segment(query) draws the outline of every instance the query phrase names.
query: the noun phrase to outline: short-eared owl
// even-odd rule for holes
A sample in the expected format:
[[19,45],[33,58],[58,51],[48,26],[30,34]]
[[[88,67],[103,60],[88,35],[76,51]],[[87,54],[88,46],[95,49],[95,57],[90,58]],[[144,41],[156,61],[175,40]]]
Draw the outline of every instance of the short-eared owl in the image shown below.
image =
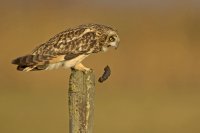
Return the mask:
[[80,70],[85,71],[89,70],[89,68],[84,67],[81,63],[86,57],[93,53],[97,53],[101,51],[105,51],[111,46],[117,48],[120,40],[118,35],[116,31],[112,28],[107,26],[96,24],[89,24],[85,25],[81,25],[77,27],[72,29],[68,29],[56,35],[45,43],[35,48],[32,53],[21,57],[19,57],[13,60],[12,63],[18,65],[17,70],[22,71],[30,71],[45,70],[49,70],[56,69],[61,67],[66,68],[72,68]]

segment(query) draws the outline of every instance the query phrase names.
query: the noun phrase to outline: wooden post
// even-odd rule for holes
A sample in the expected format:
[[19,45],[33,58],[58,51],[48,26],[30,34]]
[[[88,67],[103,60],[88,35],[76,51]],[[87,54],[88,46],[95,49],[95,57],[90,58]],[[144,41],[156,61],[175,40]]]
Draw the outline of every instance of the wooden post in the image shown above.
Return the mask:
[[94,121],[94,105],[95,85],[95,77],[92,71],[84,72],[76,70],[72,70],[72,72],[70,76],[69,85],[69,90],[68,94],[69,98],[69,133],[92,133]]

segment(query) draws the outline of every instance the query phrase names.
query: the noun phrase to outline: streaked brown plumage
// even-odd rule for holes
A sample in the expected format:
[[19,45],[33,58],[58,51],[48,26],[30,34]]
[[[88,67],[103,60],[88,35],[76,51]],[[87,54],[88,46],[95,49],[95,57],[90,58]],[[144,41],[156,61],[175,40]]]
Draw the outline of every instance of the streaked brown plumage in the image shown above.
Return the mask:
[[42,44],[34,49],[32,53],[24,56],[19,57],[13,60],[12,63],[18,65],[17,70],[24,71],[47,70],[49,70],[62,67],[66,68],[73,67],[76,69],[85,70],[89,70],[88,68],[84,67],[81,63],[81,61],[91,54],[93,53],[97,53],[101,51],[106,51],[108,47],[112,46],[117,48],[120,40],[118,35],[117,34],[116,30],[115,30],[110,27],[102,25],[96,24],[89,24],[87,25],[81,25],[77,27],[72,29],[68,29],[58,34],[53,37],[48,41],[46,43]]

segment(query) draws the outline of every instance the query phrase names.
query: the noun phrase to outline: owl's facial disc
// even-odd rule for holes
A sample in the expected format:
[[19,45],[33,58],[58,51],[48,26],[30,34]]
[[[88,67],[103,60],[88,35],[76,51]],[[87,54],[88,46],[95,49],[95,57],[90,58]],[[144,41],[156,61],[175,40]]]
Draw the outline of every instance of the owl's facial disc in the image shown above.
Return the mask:
[[117,49],[119,44],[120,40],[117,34],[116,33],[114,34],[109,35],[107,39],[107,43],[108,45],[106,46],[110,47],[111,46],[116,48],[114,49]]

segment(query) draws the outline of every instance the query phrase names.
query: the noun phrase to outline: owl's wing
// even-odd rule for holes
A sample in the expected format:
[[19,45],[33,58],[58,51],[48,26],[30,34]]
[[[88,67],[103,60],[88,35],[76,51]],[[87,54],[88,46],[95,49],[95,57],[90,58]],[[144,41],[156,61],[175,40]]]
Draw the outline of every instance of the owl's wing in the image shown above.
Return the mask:
[[14,60],[13,61],[12,63],[20,66],[27,67],[32,67],[46,65],[54,63],[57,63],[66,60],[70,60],[80,55],[84,54],[88,55],[89,54],[94,53],[100,50],[99,45],[98,39],[92,32],[87,34],[85,34],[79,37],[73,38],[75,39],[70,39],[66,38],[63,34],[61,34],[58,36],[56,36],[44,44],[41,45],[35,49],[31,55],[27,55],[22,57],[20,57]]
[[[76,30],[78,31],[68,31],[62,32],[49,40],[49,41],[44,44],[41,45],[34,50],[32,54],[35,55],[43,55],[47,56],[49,55],[53,57],[56,56],[61,56],[65,55],[65,58],[63,60],[67,60],[72,59],[80,55],[81,54],[85,54],[96,53],[100,51],[103,44],[103,43],[98,35],[96,35],[95,31],[83,32],[86,30],[80,29]],[[61,61],[61,60],[58,60],[58,62]],[[55,63],[55,60],[54,62],[51,63]]]

